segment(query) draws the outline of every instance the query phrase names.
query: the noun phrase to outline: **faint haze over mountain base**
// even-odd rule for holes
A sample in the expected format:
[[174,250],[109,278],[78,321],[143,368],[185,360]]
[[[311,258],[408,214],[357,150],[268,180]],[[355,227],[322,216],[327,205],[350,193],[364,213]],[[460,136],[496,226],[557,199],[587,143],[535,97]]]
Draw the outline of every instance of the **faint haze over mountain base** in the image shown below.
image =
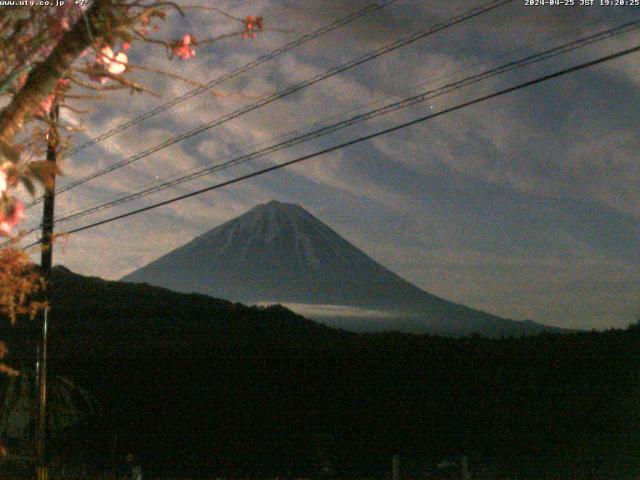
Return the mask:
[[[83,274],[116,280],[259,203],[275,198],[302,205],[367,254],[426,292],[506,318],[533,319],[542,323],[575,328],[622,328],[632,322],[640,307],[640,175],[638,121],[640,117],[640,56],[635,55],[496,99],[310,162],[123,220],[113,228],[105,226],[70,236],[66,248],[55,249],[55,261]],[[251,152],[268,141],[334,117],[342,119],[368,108],[370,101],[395,98],[401,92],[428,89],[630,21],[637,8],[583,7],[531,8],[521,1],[487,13],[341,74],[148,157],[133,168],[121,168],[58,197],[56,211],[65,214],[136,191],[142,186],[215,164],[230,155]],[[256,95],[280,90],[418,30],[439,23],[486,2],[479,0],[401,1],[315,40],[222,85],[224,93]],[[637,31],[632,32],[478,84],[368,124],[352,127],[270,158],[255,159],[243,167],[199,178],[173,191],[179,195],[365,134],[582,61],[636,45]],[[68,159],[61,186],[212,120],[243,105],[240,100],[202,94],[86,150],[86,155]],[[239,18],[261,14],[269,26],[294,32],[311,31],[369,4],[369,0],[320,2],[287,0],[251,2],[219,0],[215,6]],[[297,39],[297,34],[266,32],[254,41],[227,40],[199,46],[189,65],[192,76],[206,83]],[[164,97],[115,93],[100,108],[84,116],[86,131],[72,133],[74,145],[81,144],[193,88],[188,84],[161,76],[150,87]],[[193,25],[214,35],[229,33],[229,23],[195,15]],[[138,60],[156,62],[156,50],[140,51]],[[63,225],[67,229],[84,226],[85,217]],[[63,112],[71,123],[79,119],[73,112]],[[131,205],[120,205],[114,214],[126,213]],[[110,209],[95,219],[110,217]],[[140,198],[135,207],[148,205]]]
[[448,335],[479,333],[490,336],[528,334],[556,329],[529,321],[523,322],[507,319],[448,301],[424,291],[382,266],[299,205],[272,201],[257,206],[242,215],[211,230],[123,278],[127,282],[147,283],[186,293],[195,292],[247,304],[279,303],[290,306],[295,312],[335,327],[355,331],[394,331]]
[[343,329],[354,332],[361,333],[401,332],[408,333],[427,333],[433,335],[456,336],[477,333],[492,337],[496,336],[530,334],[536,334],[543,331],[560,333],[565,332],[578,331],[540,324],[530,320],[514,321],[497,329],[492,325],[474,327],[461,325],[458,330],[453,329],[451,324],[446,324],[439,327],[434,325],[429,327],[419,326],[426,320],[418,313],[384,310],[375,310],[351,306],[292,303],[285,303],[274,301],[258,302],[257,305],[265,307],[278,304],[287,308],[298,314],[333,328]]
[[[52,456],[69,446],[93,462],[104,458],[105,465],[132,452],[144,467],[144,478],[318,478],[318,448],[328,434],[332,436],[336,479],[385,478],[390,472],[390,452],[400,452],[408,463],[414,454],[422,455],[434,465],[453,452],[468,454],[472,478],[636,479],[640,470],[640,413],[637,407],[640,390],[640,329],[502,338],[421,336],[395,333],[359,334],[328,328],[281,307],[249,307],[197,294],[183,294],[156,287],[82,276],[58,266],[53,272],[52,309],[49,351],[52,370],[91,393],[98,402],[98,416],[91,421],[86,445],[67,440],[50,446]],[[34,323],[2,324],[3,338],[16,347]],[[427,472],[402,471],[413,478],[429,478]],[[12,348],[13,359],[20,351]]]

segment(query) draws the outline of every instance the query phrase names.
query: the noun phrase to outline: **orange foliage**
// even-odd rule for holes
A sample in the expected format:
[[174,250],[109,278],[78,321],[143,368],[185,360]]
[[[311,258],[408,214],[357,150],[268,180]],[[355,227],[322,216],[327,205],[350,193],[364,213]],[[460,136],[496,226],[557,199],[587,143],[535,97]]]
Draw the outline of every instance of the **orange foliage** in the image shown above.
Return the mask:
[[33,296],[42,291],[44,286],[44,281],[35,268],[26,252],[11,247],[0,249],[0,317],[6,317],[14,324],[18,316],[28,315],[32,320],[44,306],[46,302],[34,300]]

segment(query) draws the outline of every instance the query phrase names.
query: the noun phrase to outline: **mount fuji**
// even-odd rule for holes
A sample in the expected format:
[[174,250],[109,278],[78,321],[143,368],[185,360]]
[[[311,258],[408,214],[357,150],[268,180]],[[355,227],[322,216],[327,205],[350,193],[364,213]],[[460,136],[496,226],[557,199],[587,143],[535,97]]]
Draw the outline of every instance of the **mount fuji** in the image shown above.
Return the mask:
[[195,292],[248,304],[282,304],[307,317],[332,326],[354,331],[379,331],[392,330],[410,333],[449,335],[463,335],[477,333],[489,336],[529,334],[561,330],[528,321],[509,320],[445,300],[420,289],[379,264],[299,205],[271,201],[257,206],[245,213],[197,237],[193,240],[122,278],[125,282],[146,283],[185,293]]

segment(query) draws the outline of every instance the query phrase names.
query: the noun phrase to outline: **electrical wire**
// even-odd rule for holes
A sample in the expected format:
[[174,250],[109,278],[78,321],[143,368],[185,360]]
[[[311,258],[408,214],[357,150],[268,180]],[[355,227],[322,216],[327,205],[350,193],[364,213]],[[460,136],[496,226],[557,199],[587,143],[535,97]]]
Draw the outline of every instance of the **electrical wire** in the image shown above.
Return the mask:
[[73,220],[147,196],[151,194],[188,181],[250,161],[255,159],[337,131],[380,116],[388,114],[471,85],[495,76],[564,54],[570,51],[590,45],[621,34],[629,32],[640,27],[640,20],[636,20],[573,41],[505,64],[448,84],[383,106],[330,125],[325,126],[307,133],[267,147],[197,171],[138,191],[104,203],[77,212],[69,213],[56,219],[57,223]]
[[[229,80],[238,76],[299,46],[343,26],[355,21],[360,18],[389,6],[400,0],[387,0],[377,4],[369,5],[318,29],[302,36],[291,42],[225,74],[220,76],[204,85],[191,90],[171,100],[128,121],[124,122],[109,130],[69,150],[66,156],[70,158],[79,152],[91,146],[99,143],[111,137],[159,114],[179,104]],[[45,198],[41,196],[28,204],[26,208],[28,209],[42,202]]]
[[[490,94],[484,95],[432,114],[427,115],[345,142],[272,166],[185,194],[112,217],[67,231],[65,235],[69,235],[107,224],[189,198],[230,185],[321,156],[334,151],[367,141],[377,137],[391,133],[471,106],[494,98],[563,76],[640,51],[640,45],[630,48],[548,74],[498,91]],[[37,244],[35,243],[23,248],[27,249]]]
[[[56,194],[61,194],[85,183],[149,156],[154,153],[206,131],[273,102],[338,74],[436,33],[510,3],[515,0],[495,0],[488,5],[481,7],[476,7],[463,14],[457,15],[444,22],[436,24],[429,28],[417,31],[410,35],[378,48],[346,63],[328,70],[311,78],[262,98],[255,103],[226,114],[219,118],[190,130],[107,167],[82,178],[56,190]],[[40,201],[34,201],[28,206],[32,206]]]
[[[404,89],[396,93],[385,95],[365,104],[314,122],[310,125],[293,130],[254,144],[251,148],[256,148],[286,138],[291,138],[312,127],[316,127],[345,116],[379,104],[392,98],[400,97],[413,91],[426,86],[435,84],[440,81],[454,77],[459,74],[486,63],[486,61],[481,61],[471,65],[464,66],[456,71]],[[592,21],[586,25],[566,31],[530,44],[502,54],[493,59],[496,61],[524,50],[529,50],[535,46],[549,43],[554,40],[574,34],[583,32],[587,26],[591,27],[599,21]],[[123,198],[121,193],[115,193],[89,207],[78,207],[62,212],[65,217],[88,209],[92,209],[113,201]],[[172,181],[170,177],[159,178],[157,175],[154,180],[145,183],[141,191],[145,191],[152,186],[157,186]],[[203,171],[201,165],[185,171],[177,180]],[[228,155],[220,160],[228,161],[234,156]],[[622,31],[618,33],[627,33]]]
[[277,49],[227,73],[211,81],[204,85],[191,90],[159,106],[113,128],[70,150],[67,156],[72,156],[89,147],[113,136],[133,126],[157,115],[224,82],[248,71],[311,40],[321,36],[371,13],[378,11],[398,1],[399,0],[388,0],[377,4],[373,4],[352,13],[314,31],[304,35],[293,41]]

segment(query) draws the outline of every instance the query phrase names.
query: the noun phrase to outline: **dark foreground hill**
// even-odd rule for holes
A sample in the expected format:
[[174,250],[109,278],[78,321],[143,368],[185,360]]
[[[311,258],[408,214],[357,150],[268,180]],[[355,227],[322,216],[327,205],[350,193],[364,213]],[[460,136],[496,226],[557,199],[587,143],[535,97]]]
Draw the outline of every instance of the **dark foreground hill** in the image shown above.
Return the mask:
[[[425,477],[427,469],[451,453],[466,453],[474,477],[531,478],[629,478],[640,473],[640,360],[640,336],[635,330],[497,339],[432,337],[401,334],[355,334],[331,329],[305,319],[281,307],[252,308],[199,295],[185,295],[158,288],[83,277],[57,267],[54,278],[50,371],[54,375],[64,375],[91,391],[101,404],[101,415],[93,420],[92,442],[82,442],[76,437],[51,439],[51,449],[76,458],[98,458],[108,465],[131,451],[140,458],[148,475],[163,474],[233,476],[316,476],[326,466],[325,474],[339,477],[387,474],[392,453],[404,455],[407,475]],[[24,334],[14,329],[11,344],[16,346]]]
[[561,330],[529,321],[514,321],[448,301],[424,291],[382,266],[299,205],[271,201],[257,206],[246,213],[217,227],[124,277],[125,281],[151,284],[186,293],[197,292],[248,304],[279,303],[290,305],[292,309],[324,323],[353,331],[383,331],[387,330],[444,335],[463,335],[475,332],[490,336],[530,334]]

